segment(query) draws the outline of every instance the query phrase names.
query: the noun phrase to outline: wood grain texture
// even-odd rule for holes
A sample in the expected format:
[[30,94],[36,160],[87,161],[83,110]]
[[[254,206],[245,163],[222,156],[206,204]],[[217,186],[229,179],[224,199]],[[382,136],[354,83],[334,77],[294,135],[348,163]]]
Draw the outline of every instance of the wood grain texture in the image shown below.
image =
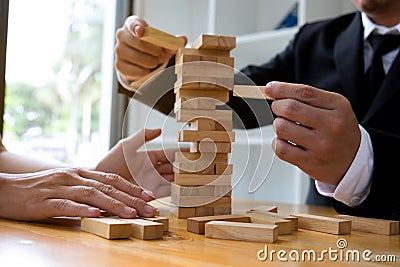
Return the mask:
[[264,215],[281,219],[292,221],[293,231],[297,231],[298,229],[298,218],[293,216],[283,214],[275,213],[276,212],[261,211],[255,210],[257,211],[252,210],[248,210],[247,213],[258,214]]
[[81,218],[81,231],[88,232],[102,237],[108,239],[121,239],[128,238],[132,235],[132,231],[130,223],[121,221],[117,219],[113,218]]
[[143,35],[140,39],[144,41],[148,42],[161,47],[172,50],[177,50],[180,48],[185,46],[185,41],[181,38],[179,38],[175,36],[160,30],[150,27],[145,27]]
[[351,220],[351,229],[355,231],[365,232],[378,234],[385,235],[395,235],[399,234],[399,221],[387,220],[373,218],[359,217],[347,215],[336,215],[335,217],[340,219]]
[[261,224],[253,223],[231,222],[223,221],[211,221],[205,224],[205,236],[209,238],[225,239],[232,240],[273,243],[278,240],[278,226],[274,225]]
[[160,223],[163,225],[163,230],[164,232],[168,232],[169,230],[169,219],[168,217],[157,216],[153,217],[137,217],[141,219],[150,221]]
[[149,240],[158,239],[162,238],[163,234],[163,227],[164,227],[162,223],[152,221],[141,219],[127,219],[119,218],[120,221],[123,222],[129,223],[131,228],[131,237],[138,238],[136,239]]
[[233,91],[233,95],[236,96],[243,98],[260,99],[274,100],[274,99],[265,94],[265,86],[259,86],[239,85],[234,85]]
[[293,228],[294,228],[293,223],[292,221],[267,215],[265,214],[247,213],[248,217],[249,215],[252,223],[267,224],[277,225],[278,227],[278,235],[285,235],[292,234]]
[[322,216],[307,214],[294,214],[290,215],[298,218],[298,228],[327,233],[340,235],[343,234],[347,234],[351,233],[351,221],[342,219]]
[[230,36],[221,36],[215,35],[201,34],[192,44],[192,48],[203,50],[210,50],[208,49],[215,50],[224,50],[229,51],[235,48],[236,46],[236,37]]
[[174,177],[175,179],[174,183],[178,185],[187,186],[193,186],[212,185],[221,185],[230,186],[231,184],[231,175],[211,175],[189,174],[179,174],[175,173]]
[[197,131],[187,130],[183,130],[179,132],[179,141],[182,142],[198,142],[206,139],[210,139],[214,141],[215,142],[234,142],[235,140],[235,133],[233,132],[219,131]]
[[187,221],[187,231],[199,234],[204,234],[205,232],[205,224],[211,221],[224,221],[239,222],[250,223],[250,218],[251,217],[243,215],[234,214],[230,215],[222,215],[212,216],[196,217],[188,218]]
[[259,206],[257,206],[250,209],[247,211],[261,211],[277,213],[278,212],[278,208],[277,206],[261,205]]

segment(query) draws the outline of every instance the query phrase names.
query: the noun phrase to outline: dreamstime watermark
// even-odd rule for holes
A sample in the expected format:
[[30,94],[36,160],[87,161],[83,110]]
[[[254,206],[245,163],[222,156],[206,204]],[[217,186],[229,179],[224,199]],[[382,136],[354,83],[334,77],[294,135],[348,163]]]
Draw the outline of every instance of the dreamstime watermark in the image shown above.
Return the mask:
[[327,260],[333,262],[339,261],[344,262],[396,262],[396,255],[386,254],[376,255],[370,250],[346,249],[348,244],[346,239],[341,238],[337,240],[336,245],[337,248],[330,247],[319,252],[312,249],[299,250],[295,249],[288,251],[283,249],[279,250],[269,249],[267,245],[262,249],[257,252],[257,256],[258,260],[271,262],[275,261],[286,262],[290,261],[293,262],[321,262]]

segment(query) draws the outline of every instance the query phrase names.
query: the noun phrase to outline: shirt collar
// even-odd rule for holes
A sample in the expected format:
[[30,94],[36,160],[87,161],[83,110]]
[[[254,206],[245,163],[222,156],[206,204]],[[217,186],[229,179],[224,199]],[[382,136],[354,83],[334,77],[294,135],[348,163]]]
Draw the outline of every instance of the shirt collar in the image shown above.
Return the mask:
[[364,29],[364,40],[366,40],[371,33],[375,31],[379,34],[386,34],[394,31],[398,34],[400,34],[400,23],[395,26],[389,28],[384,26],[379,25],[371,21],[368,17],[363,11],[361,15],[362,22]]

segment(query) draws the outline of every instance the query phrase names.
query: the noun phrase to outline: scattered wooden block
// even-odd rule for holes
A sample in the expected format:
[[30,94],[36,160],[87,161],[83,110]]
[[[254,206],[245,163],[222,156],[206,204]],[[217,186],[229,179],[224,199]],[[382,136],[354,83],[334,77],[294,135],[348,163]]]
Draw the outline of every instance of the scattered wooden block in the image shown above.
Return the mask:
[[155,222],[147,220],[141,219],[127,219],[119,218],[120,221],[125,222],[130,224],[131,230],[131,237],[133,237],[139,239],[146,240],[161,239],[163,235],[163,231],[164,227],[162,223]]
[[265,86],[260,86],[240,85],[234,85],[233,90],[233,95],[236,96],[243,98],[261,99],[274,100],[274,99],[265,94]]
[[250,209],[249,211],[261,211],[277,213],[278,211],[278,207],[276,206],[261,205]]
[[183,39],[162,31],[151,27],[145,27],[143,35],[140,39],[164,48],[172,50],[177,50],[185,46],[185,42]]
[[274,225],[261,224],[251,223],[233,222],[221,221],[211,221],[205,224],[205,236],[211,238],[246,241],[273,243],[277,241],[278,237],[278,226]]
[[280,214],[272,212],[262,211],[254,211],[248,210],[247,213],[264,215],[270,217],[274,217],[280,219],[288,220],[292,222],[292,226],[293,226],[292,230],[295,231],[299,230],[298,229],[298,218],[293,216]]
[[185,186],[192,186],[213,185],[223,185],[230,186],[231,184],[231,176],[229,175],[211,175],[189,174],[179,174],[175,173],[175,184]]
[[188,218],[187,223],[187,231],[199,234],[204,234],[205,232],[205,224],[211,221],[226,221],[239,222],[250,223],[250,218],[249,216],[241,215],[220,215],[218,216],[210,216],[198,217]]
[[88,232],[102,237],[108,239],[115,239],[130,238],[132,231],[130,223],[124,222],[114,218],[81,218],[81,231]]
[[150,221],[160,223],[163,225],[163,232],[168,232],[169,230],[169,218],[165,217],[161,217],[157,215],[158,216],[152,217],[148,217],[150,218],[144,217],[138,217],[141,219]]
[[267,224],[277,225],[278,227],[278,235],[283,235],[292,234],[293,228],[294,228],[293,223],[292,221],[274,217],[265,215],[265,214],[248,213],[249,217],[250,215],[251,221],[252,223]]
[[235,133],[233,132],[221,131],[197,131],[187,130],[183,130],[179,132],[179,141],[182,142],[197,142],[201,141],[205,139],[210,139],[214,141],[215,142],[234,142],[235,140]]
[[351,233],[351,221],[347,220],[329,217],[321,216],[306,214],[293,214],[292,216],[298,217],[298,228],[321,232],[333,234],[346,234]]
[[387,220],[373,218],[359,217],[347,215],[336,215],[335,217],[340,219],[349,220],[351,221],[351,229],[355,231],[365,232],[378,234],[383,235],[395,235],[399,234],[399,221]]

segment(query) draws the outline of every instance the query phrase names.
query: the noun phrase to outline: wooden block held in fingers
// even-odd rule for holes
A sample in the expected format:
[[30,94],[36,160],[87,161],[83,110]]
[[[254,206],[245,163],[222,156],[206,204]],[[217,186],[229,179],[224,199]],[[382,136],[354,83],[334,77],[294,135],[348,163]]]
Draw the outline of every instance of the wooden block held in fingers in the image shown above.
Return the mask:
[[81,218],[81,231],[85,231],[102,237],[108,239],[113,239],[130,238],[132,231],[130,223],[123,222],[117,219],[113,218]]
[[353,216],[347,215],[336,215],[335,217],[340,219],[351,220],[351,229],[355,231],[365,232],[378,234],[385,235],[395,235],[399,234],[399,221],[388,220],[372,218],[360,217]]
[[206,216],[200,217],[198,217],[188,218],[187,223],[187,231],[199,234],[204,234],[205,230],[205,224],[211,221],[228,221],[237,222],[250,223],[250,217],[248,216],[231,214],[233,215]]
[[183,130],[179,132],[179,141],[182,142],[190,142],[201,141],[207,138],[211,139],[215,142],[234,142],[235,140],[235,133],[233,132],[219,131],[197,131],[187,130]]
[[164,232],[168,232],[169,230],[169,218],[165,217],[161,217],[157,215],[158,216],[152,217],[137,217],[141,219],[150,221],[160,223],[163,225],[163,230]]
[[236,96],[243,98],[261,99],[274,100],[274,99],[265,94],[265,86],[260,86],[240,85],[234,85],[233,90],[233,95]]
[[205,236],[211,238],[246,241],[274,243],[278,238],[278,226],[274,225],[261,224],[251,223],[235,222],[219,221],[211,221],[205,224]]
[[172,207],[170,212],[178,218],[183,219],[187,219],[187,218],[196,216],[196,208],[194,207]]
[[347,234],[351,233],[351,221],[342,219],[329,217],[321,216],[306,214],[294,214],[290,215],[298,218],[298,228],[321,232],[333,234]]
[[250,209],[249,211],[261,211],[277,213],[278,211],[278,207],[276,206],[261,205]]
[[132,231],[131,232],[131,237],[137,238],[139,239],[146,240],[161,239],[163,235],[163,231],[164,227],[162,223],[154,222],[149,220],[139,219],[127,219],[119,218],[120,221],[130,223]]
[[291,221],[262,214],[248,213],[249,217],[250,215],[251,221],[252,223],[269,224],[277,225],[278,227],[278,235],[281,235],[292,234],[293,228],[293,222]]
[[168,49],[173,50],[177,50],[180,48],[185,46],[185,41],[181,38],[179,38],[175,36],[160,30],[150,27],[145,27],[143,35],[140,39],[158,46]]

